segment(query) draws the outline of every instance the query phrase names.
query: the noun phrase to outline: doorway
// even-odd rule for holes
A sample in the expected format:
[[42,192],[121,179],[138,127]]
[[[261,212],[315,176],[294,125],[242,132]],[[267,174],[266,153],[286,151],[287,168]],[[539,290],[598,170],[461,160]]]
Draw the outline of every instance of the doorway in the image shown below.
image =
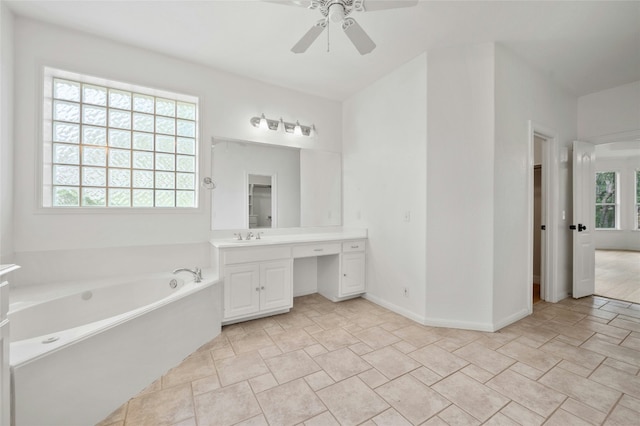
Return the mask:
[[534,304],[543,300],[541,292],[543,277],[543,270],[544,246],[543,241],[546,228],[546,224],[543,219],[544,203],[546,195],[543,186],[543,150],[546,139],[538,135],[534,134],[534,150],[533,173],[533,230],[532,234],[533,245],[532,268],[533,272],[532,283],[532,303]]
[[595,188],[596,213],[595,224],[595,294],[601,296],[633,303],[640,303],[640,239],[637,234],[640,227],[640,140],[623,140],[619,141],[595,144],[595,161],[596,165]]
[[533,302],[541,300],[555,303],[559,300],[556,289],[557,252],[558,202],[558,188],[557,179],[558,161],[557,136],[553,130],[529,121],[529,182],[528,186],[529,196],[528,212],[529,216],[529,264],[527,294],[530,312],[533,312]]

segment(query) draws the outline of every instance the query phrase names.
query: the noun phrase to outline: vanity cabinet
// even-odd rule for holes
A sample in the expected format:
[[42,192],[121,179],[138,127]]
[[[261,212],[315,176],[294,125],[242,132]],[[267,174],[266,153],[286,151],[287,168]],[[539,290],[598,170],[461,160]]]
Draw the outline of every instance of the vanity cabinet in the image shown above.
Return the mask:
[[10,390],[10,361],[9,320],[7,315],[9,308],[9,285],[8,281],[4,280],[6,274],[20,268],[18,265],[0,265],[0,405],[0,426],[10,426],[10,420],[11,395]]
[[293,276],[291,252],[291,248],[286,246],[218,248],[214,246],[212,262],[214,267],[218,270],[218,275],[224,278],[224,306],[223,323],[227,324],[268,315],[287,312],[293,305]]
[[346,297],[351,295],[364,293],[365,289],[365,252],[357,252],[353,253],[342,253],[342,274],[338,297]]
[[[318,285],[316,291],[332,301],[336,302],[356,297],[366,292],[366,233],[359,232],[355,235],[351,233],[296,235],[278,237],[272,236],[259,240],[212,240],[212,268],[224,281],[224,306],[223,325],[287,312],[293,307],[294,267],[297,258],[307,266],[296,270],[296,280],[305,281]],[[302,261],[306,258],[312,262]]]
[[242,264],[226,266],[224,276],[224,320],[229,321],[284,309],[290,309],[292,305],[292,276],[290,259],[266,262]]
[[366,289],[366,257],[365,250],[366,244],[365,240],[358,240],[354,241],[347,241],[338,246],[338,254],[333,256],[322,256],[317,258],[318,266],[318,292],[331,301],[336,302],[356,297],[364,293]]

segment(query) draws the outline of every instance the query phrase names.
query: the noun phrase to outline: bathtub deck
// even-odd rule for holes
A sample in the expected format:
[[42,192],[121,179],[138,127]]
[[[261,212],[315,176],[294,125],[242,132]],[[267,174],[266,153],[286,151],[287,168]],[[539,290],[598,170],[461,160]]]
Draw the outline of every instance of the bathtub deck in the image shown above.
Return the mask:
[[102,422],[99,426],[151,424],[194,425],[246,424],[259,425],[308,424],[321,425],[344,424],[446,424],[478,424],[488,421],[504,424],[527,420],[540,425],[548,419],[559,424],[582,424],[584,419],[599,424],[606,420],[623,424],[634,424],[640,415],[640,306],[597,297],[563,301],[557,304],[539,303],[534,306],[534,314],[496,333],[489,333],[422,326],[360,298],[335,304],[316,294],[295,299],[293,311],[287,314],[224,327],[221,335],[200,349]]

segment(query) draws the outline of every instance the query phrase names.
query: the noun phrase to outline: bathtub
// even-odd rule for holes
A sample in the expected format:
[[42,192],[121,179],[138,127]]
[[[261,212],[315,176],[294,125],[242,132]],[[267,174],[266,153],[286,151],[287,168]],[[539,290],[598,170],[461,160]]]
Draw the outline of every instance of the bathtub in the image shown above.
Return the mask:
[[29,425],[94,425],[191,353],[220,333],[222,313],[222,285],[218,280],[208,279],[205,270],[200,284],[185,275],[159,274],[133,278],[80,283],[28,286],[11,290],[9,313],[11,343],[10,354],[12,389],[12,423],[16,426]]

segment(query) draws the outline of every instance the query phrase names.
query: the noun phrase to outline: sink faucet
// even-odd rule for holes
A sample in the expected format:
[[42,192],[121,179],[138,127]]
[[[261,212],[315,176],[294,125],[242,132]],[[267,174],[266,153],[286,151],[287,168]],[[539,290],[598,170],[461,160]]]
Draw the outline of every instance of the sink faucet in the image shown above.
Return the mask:
[[246,238],[246,240],[250,240],[253,235],[253,233],[252,232],[248,232]]
[[194,282],[198,283],[202,281],[202,277],[201,268],[197,267],[193,270],[186,268],[179,268],[174,270],[172,274],[176,274],[180,272],[188,272],[194,275]]

